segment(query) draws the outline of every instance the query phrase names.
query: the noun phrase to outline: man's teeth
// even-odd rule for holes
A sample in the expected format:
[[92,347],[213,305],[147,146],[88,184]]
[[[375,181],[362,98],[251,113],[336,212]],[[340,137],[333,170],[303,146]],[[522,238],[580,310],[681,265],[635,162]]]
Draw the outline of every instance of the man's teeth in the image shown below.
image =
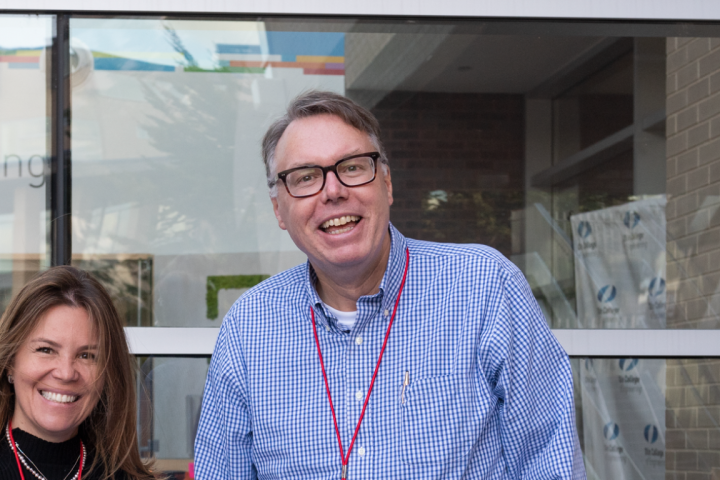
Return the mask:
[[350,222],[355,222],[359,221],[360,217],[351,215],[347,216],[344,216],[328,220],[321,225],[321,228],[326,229],[332,226],[339,226],[344,225]]
[[64,395],[45,391],[41,391],[41,395],[47,400],[59,403],[70,403],[75,401],[79,397],[70,395]]
[[332,235],[336,235],[340,234],[345,233],[353,229],[354,227],[355,226],[351,225],[344,228],[328,231],[326,232]]

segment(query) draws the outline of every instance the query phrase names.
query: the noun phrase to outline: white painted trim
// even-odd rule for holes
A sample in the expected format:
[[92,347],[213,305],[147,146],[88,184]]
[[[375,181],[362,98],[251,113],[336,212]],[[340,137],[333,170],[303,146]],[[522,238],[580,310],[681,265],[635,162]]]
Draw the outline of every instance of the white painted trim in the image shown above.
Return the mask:
[[[641,330],[570,329],[552,331],[570,356],[642,357],[679,357],[683,358],[702,357],[720,357],[720,330]],[[126,327],[126,331],[131,351],[137,355],[211,355],[220,328],[198,328]]]
[[120,2],[111,0],[0,0],[0,10],[51,11],[87,11],[117,13],[125,12],[178,13],[337,15],[364,16],[469,17],[554,18],[624,19],[683,20],[720,20],[720,2],[716,0],[480,0],[267,0],[127,0]]
[[125,330],[131,352],[136,355],[211,355],[219,332],[219,328],[183,328],[149,327],[126,327]]
[[554,334],[569,355],[574,356],[639,357],[679,357],[683,358],[700,357],[720,357],[720,330],[629,330],[619,329],[615,330],[603,329],[590,330],[584,329],[553,330]]

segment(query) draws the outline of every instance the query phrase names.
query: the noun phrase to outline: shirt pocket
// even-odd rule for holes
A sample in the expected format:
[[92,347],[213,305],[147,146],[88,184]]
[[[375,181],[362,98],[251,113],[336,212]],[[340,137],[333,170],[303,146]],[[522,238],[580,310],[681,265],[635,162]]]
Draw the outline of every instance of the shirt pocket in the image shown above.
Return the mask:
[[416,379],[409,385],[405,394],[406,401],[402,406],[402,459],[404,464],[420,464],[424,463],[445,464],[455,461],[468,454],[473,444],[474,420],[472,409],[472,388],[467,377],[460,375],[446,375]]

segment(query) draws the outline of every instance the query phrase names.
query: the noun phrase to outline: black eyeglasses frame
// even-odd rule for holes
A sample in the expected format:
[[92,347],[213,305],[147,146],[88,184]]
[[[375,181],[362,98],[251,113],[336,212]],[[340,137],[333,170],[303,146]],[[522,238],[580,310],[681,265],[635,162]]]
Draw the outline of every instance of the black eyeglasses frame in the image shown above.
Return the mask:
[[[347,157],[340,159],[333,165],[324,167],[317,165],[303,166],[290,169],[279,172],[276,176],[276,182],[281,179],[285,186],[286,190],[291,197],[296,198],[305,198],[317,195],[323,190],[326,182],[328,172],[333,172],[340,183],[349,188],[358,187],[373,182],[377,175],[377,167],[380,156],[379,152],[368,152]],[[295,171],[309,168],[320,168],[323,174],[323,181],[319,190],[313,194],[305,195],[293,195],[287,185],[286,180],[287,175]],[[360,184],[354,185],[348,185],[341,180],[337,172],[337,166],[344,161],[360,157],[370,157],[373,161],[373,177],[369,180]]]

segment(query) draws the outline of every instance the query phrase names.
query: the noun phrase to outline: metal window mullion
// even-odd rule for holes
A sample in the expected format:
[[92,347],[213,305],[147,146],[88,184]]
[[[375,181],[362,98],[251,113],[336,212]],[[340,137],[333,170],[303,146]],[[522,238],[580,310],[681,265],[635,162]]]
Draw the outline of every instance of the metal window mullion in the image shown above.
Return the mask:
[[69,15],[59,13],[55,18],[53,41],[51,48],[51,85],[50,94],[51,148],[49,193],[50,217],[50,265],[68,265],[71,261],[71,172],[70,149],[70,79]]

